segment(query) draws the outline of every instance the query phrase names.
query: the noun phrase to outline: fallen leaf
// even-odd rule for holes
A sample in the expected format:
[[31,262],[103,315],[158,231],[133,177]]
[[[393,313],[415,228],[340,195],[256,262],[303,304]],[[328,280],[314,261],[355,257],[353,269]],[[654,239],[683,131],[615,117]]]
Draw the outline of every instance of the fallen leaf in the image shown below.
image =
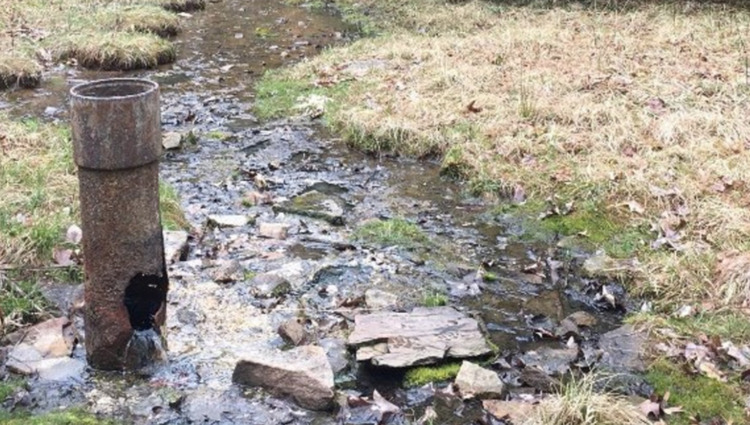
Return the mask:
[[708,377],[722,382],[726,382],[727,380],[726,378],[718,368],[715,364],[712,363],[707,360],[702,360],[704,361],[699,361],[696,365],[697,369],[703,374]]
[[82,231],[80,227],[74,224],[67,229],[66,236],[66,241],[75,244],[79,244],[82,239]]
[[661,406],[658,400],[654,400],[654,398],[652,395],[652,399],[646,400],[639,405],[639,410],[647,417],[654,419],[659,419],[661,416]]
[[55,248],[53,251],[53,258],[56,264],[63,266],[70,266],[76,263],[71,259],[73,251],[69,249],[63,249]]

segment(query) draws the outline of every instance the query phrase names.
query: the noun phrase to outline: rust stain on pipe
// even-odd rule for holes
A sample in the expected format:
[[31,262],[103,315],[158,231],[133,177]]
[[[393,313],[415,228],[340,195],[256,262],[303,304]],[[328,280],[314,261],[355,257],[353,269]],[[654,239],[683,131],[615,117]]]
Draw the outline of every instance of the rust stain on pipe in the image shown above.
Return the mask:
[[163,342],[168,284],[159,211],[158,163],[161,153],[159,90],[157,84],[146,80],[132,79],[111,79],[82,84],[71,89],[71,114],[75,161],[78,167],[83,238],[85,280],[85,342],[88,361],[95,368],[108,370],[137,369],[147,365],[158,353],[152,352],[160,347],[133,343],[139,332],[154,332]]

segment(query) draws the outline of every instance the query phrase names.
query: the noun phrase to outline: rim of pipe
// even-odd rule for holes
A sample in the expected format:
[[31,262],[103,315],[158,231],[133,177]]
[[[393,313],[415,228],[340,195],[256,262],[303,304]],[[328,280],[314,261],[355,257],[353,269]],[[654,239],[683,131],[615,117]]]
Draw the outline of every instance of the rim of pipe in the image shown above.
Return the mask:
[[[134,99],[140,97],[145,97],[159,89],[158,83],[146,79],[132,78],[109,78],[79,84],[73,87],[70,92],[73,97],[93,101],[104,101]],[[118,93],[118,89],[123,90],[127,90],[122,94]]]

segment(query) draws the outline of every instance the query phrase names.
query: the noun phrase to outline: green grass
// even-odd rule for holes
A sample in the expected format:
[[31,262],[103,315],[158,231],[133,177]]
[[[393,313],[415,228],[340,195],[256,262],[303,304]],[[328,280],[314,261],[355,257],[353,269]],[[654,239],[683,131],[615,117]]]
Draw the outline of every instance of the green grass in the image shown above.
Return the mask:
[[438,307],[447,305],[448,301],[448,297],[444,294],[439,292],[430,292],[432,293],[425,294],[422,300],[422,305],[426,307]]
[[647,374],[647,379],[659,394],[670,391],[669,406],[682,406],[685,412],[671,417],[668,422],[671,425],[689,425],[694,423],[689,418],[698,414],[704,420],[719,417],[736,424],[745,423],[743,395],[737,385],[731,383],[727,384],[701,375],[687,375],[679,366],[665,360],[660,360],[651,365]]
[[0,308],[4,314],[5,326],[5,332],[9,332],[24,324],[38,322],[45,314],[49,307],[47,302],[34,281],[30,280],[16,280],[12,277],[4,277],[0,276]]
[[24,387],[25,383],[24,379],[14,378],[3,381],[0,381],[0,403],[10,396],[14,394],[18,389]]
[[741,312],[733,311],[722,311],[722,312],[706,314],[704,313],[689,317],[683,318],[643,313],[630,316],[627,320],[630,323],[646,323],[652,326],[669,328],[683,336],[690,337],[700,334],[704,334],[710,337],[719,337],[723,341],[730,341],[738,345],[750,344],[750,317]]
[[384,246],[399,246],[409,248],[415,248],[429,244],[428,236],[416,225],[406,220],[399,218],[384,220],[373,220],[367,222],[355,230],[354,237],[358,240]]
[[66,410],[39,415],[34,416],[27,413],[14,413],[0,412],[0,424],[5,425],[116,425],[120,423],[110,419],[100,419],[95,416],[80,409],[70,409]]
[[159,186],[160,206],[160,213],[163,227],[167,230],[183,230],[189,228],[189,223],[185,217],[180,205],[180,200],[179,195],[173,187],[167,183],[162,181]]
[[404,376],[403,383],[404,387],[416,387],[424,385],[431,382],[437,382],[446,381],[454,378],[457,376],[461,366],[461,363],[446,363],[446,364],[434,366],[423,366],[409,369]]

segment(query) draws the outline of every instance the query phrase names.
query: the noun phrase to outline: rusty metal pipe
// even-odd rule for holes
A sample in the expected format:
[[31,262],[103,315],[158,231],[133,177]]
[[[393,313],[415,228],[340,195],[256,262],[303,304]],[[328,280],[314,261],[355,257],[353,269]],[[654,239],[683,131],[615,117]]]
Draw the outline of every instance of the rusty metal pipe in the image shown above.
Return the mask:
[[[159,356],[165,341],[166,298],[168,287],[159,205],[158,163],[162,151],[160,123],[159,88],[156,83],[138,79],[108,79],[81,84],[71,89],[71,116],[75,162],[78,168],[85,276],[85,345],[89,364],[95,368],[109,370],[140,369]],[[143,334],[156,334],[156,341],[143,344]]]

